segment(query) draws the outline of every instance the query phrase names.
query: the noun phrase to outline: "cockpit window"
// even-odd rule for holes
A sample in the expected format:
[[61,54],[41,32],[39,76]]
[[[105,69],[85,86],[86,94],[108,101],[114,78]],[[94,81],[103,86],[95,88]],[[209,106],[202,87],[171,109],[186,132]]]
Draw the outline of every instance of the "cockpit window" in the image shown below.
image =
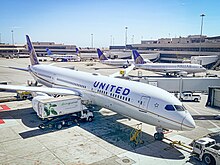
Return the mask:
[[173,105],[166,105],[165,108],[166,110],[171,111],[175,111],[175,109]]
[[178,111],[185,111],[187,109],[183,106],[177,105],[174,105],[175,109]]

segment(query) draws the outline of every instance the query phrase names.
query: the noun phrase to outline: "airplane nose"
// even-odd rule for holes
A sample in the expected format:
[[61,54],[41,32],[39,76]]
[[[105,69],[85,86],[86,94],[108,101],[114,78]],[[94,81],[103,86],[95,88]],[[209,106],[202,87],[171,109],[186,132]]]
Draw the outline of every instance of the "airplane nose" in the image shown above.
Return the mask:
[[186,131],[193,130],[196,126],[194,121],[192,117],[188,112],[183,120],[182,125],[182,131]]

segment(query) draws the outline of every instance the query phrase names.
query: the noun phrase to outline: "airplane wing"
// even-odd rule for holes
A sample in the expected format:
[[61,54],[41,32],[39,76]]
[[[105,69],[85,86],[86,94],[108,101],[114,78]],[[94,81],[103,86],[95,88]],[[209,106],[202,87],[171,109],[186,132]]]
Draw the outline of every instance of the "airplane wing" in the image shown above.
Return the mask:
[[[132,65],[127,68],[119,71],[113,74],[109,75],[109,77],[115,77],[113,78],[120,77],[128,77],[129,73],[134,69],[135,65],[134,64],[130,64]],[[123,72],[125,73],[122,73]]]
[[11,91],[15,91],[19,90],[22,91],[39,92],[47,93],[52,94],[59,94],[63,95],[68,94],[73,95],[77,95],[79,96],[80,94],[81,93],[75,90],[66,89],[60,88],[55,88],[39,87],[32,87],[26,86],[10,85],[0,85],[0,89],[10,90]]
[[14,69],[24,71],[29,71],[28,68],[25,68],[13,67],[8,66],[0,65],[0,67]]

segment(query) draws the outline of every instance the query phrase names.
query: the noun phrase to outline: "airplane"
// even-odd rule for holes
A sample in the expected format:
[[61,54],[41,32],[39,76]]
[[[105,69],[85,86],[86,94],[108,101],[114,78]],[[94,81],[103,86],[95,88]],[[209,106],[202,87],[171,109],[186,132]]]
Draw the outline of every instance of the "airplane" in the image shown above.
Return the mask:
[[207,70],[204,67],[198,64],[194,64],[178,63],[153,63],[147,62],[149,63],[144,62],[143,58],[141,56],[137,51],[138,50],[132,50],[133,55],[135,64],[135,68],[136,68],[153,71],[157,72],[161,72],[166,73],[167,77],[168,76],[172,74],[181,76],[185,76],[188,74],[193,73],[193,76],[195,73],[204,72]]
[[91,52],[87,52],[85,51],[81,52],[81,48],[77,49],[79,48],[76,48],[76,51],[79,57],[82,59],[85,58],[83,59],[88,59],[92,60],[97,59],[97,53]]
[[116,66],[126,68],[132,64],[133,62],[134,64],[134,60],[132,59],[108,59],[103,53],[100,49],[97,49],[98,57],[101,63],[108,65]]
[[49,57],[53,59],[53,61],[58,61],[60,58],[62,62],[65,62],[73,60],[74,61],[80,61],[80,57],[77,55],[78,53],[78,49],[76,47],[76,52],[77,54],[71,55],[73,54],[69,55],[68,54],[64,55],[58,54],[53,54],[49,48],[46,48],[46,49],[48,56]]
[[0,85],[0,89],[17,90],[21,90],[39,92],[50,94],[63,94],[76,95],[81,97],[82,101],[88,105],[95,107],[96,106],[106,108],[123,115],[151,125],[156,126],[156,132],[153,137],[157,140],[162,140],[164,137],[164,129],[168,129],[184,131],[189,131],[195,128],[195,122],[190,114],[179,100],[172,94],[160,88],[148,84],[116,78],[109,76],[105,76],[98,74],[90,73],[47,65],[40,64],[37,58],[37,56],[28,35],[26,35],[28,49],[30,56],[31,65],[24,69],[13,67],[11,68],[27,71],[33,76],[36,81],[46,86],[47,87],[29,87],[13,85]]

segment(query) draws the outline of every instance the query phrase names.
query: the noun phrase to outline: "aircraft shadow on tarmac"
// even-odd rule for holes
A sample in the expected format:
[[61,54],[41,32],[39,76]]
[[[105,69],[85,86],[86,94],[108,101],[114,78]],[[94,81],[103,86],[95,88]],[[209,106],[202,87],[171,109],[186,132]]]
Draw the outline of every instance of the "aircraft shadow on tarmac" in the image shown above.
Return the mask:
[[[179,151],[170,145],[164,142],[159,141],[155,141],[153,136],[142,131],[142,139],[145,143],[135,145],[134,142],[130,142],[130,135],[133,128],[132,128],[117,121],[117,120],[124,119],[126,120],[127,118],[123,116],[118,114],[114,115],[104,116],[96,110],[93,115],[95,116],[94,121],[90,122],[80,122],[80,127],[107,142],[125,150],[143,155],[160,158],[176,160],[180,160],[185,158],[183,154]],[[55,129],[46,129],[42,130],[37,127],[44,121],[39,119],[35,112],[34,112],[32,108],[26,108],[28,109],[23,109],[8,111],[4,111],[0,112],[0,118],[5,119],[21,119],[22,123],[26,126],[30,128],[37,128],[33,130],[28,130],[24,132],[18,134],[24,139],[46,134],[51,132],[60,131]],[[72,126],[68,127],[64,127],[61,129],[66,129],[77,126],[77,124],[73,124]]]

